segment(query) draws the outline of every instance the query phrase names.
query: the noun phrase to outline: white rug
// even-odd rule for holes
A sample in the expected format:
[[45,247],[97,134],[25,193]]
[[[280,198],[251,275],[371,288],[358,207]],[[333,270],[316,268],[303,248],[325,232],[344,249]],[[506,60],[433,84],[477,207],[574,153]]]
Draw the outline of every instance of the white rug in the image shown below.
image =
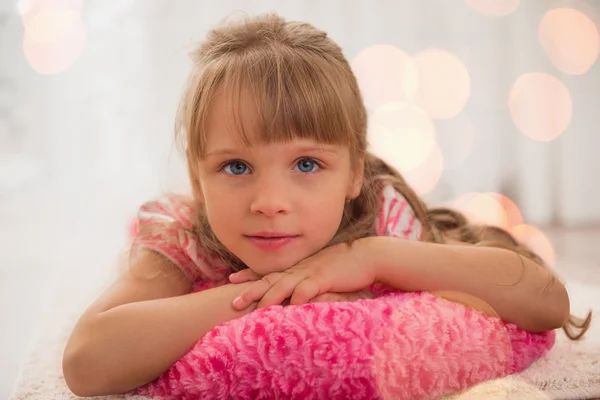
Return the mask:
[[522,373],[509,377],[483,383],[459,395],[448,397],[448,400],[497,399],[523,400],[568,399],[600,399],[600,346],[592,345],[588,342],[572,343],[561,334],[559,341],[547,357],[539,360],[527,370]]
[[[462,394],[448,397],[453,400],[490,399],[522,399],[526,400],[547,399],[600,399],[600,308],[599,287],[593,285],[577,284],[570,284],[569,289],[575,310],[594,305],[596,318],[584,341],[570,342],[562,333],[558,334],[557,344],[547,357],[540,360],[523,373],[510,377],[484,383],[473,388]],[[99,292],[75,285],[66,285],[72,287],[61,287],[57,294],[54,310],[42,323],[21,368],[18,380],[10,400],[71,400],[80,398],[71,394],[64,382],[61,370],[62,351],[71,329],[82,310]],[[112,400],[124,400],[125,396],[110,396],[95,399]],[[147,398],[135,396],[126,400],[147,400]]]

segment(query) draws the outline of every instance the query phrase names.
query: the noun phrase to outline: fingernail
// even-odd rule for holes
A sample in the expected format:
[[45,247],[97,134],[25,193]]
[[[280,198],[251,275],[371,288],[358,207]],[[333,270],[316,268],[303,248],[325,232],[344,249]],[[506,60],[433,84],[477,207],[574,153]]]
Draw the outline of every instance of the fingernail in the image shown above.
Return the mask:
[[241,297],[238,297],[234,299],[233,304],[233,305],[237,307],[241,307],[243,305],[243,301]]

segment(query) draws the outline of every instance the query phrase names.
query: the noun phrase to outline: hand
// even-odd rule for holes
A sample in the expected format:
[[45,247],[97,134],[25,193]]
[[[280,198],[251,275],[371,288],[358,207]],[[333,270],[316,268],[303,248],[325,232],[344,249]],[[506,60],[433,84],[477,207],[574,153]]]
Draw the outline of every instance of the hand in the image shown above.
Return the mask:
[[[310,300],[309,303],[341,302],[352,302],[363,299],[371,299],[375,297],[373,293],[366,289],[358,291],[345,293],[328,292],[319,295]],[[245,282],[243,279],[248,279],[248,281],[257,281],[261,279],[261,276],[250,270],[243,270],[248,272],[246,272],[233,278],[238,284]],[[256,306],[256,302],[251,304]]]
[[373,265],[373,255],[369,246],[369,242],[364,239],[359,239],[351,246],[345,243],[332,246],[322,250],[314,255],[303,260],[296,265],[284,271],[272,273],[261,277],[251,270],[247,269],[230,275],[230,282],[235,283],[257,280],[254,284],[242,292],[233,302],[233,307],[238,310],[242,310],[258,300],[258,308],[268,307],[272,305],[280,304],[286,299],[290,298],[290,305],[305,304],[322,294],[331,292],[344,293],[360,291],[375,282],[375,275]]

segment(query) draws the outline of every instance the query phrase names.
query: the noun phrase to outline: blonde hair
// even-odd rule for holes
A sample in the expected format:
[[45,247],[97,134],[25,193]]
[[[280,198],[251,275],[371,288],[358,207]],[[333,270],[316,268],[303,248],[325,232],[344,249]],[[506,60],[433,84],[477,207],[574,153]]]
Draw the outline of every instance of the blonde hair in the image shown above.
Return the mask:
[[[263,142],[285,141],[295,138],[309,138],[322,143],[348,145],[353,160],[364,160],[364,165],[354,165],[355,169],[364,167],[364,180],[360,195],[346,204],[342,221],[336,234],[329,245],[345,242],[350,243],[357,239],[375,235],[373,226],[378,212],[381,188],[386,184],[391,184],[405,197],[423,226],[422,241],[444,243],[448,237],[479,246],[491,246],[507,248],[544,266],[540,257],[500,228],[472,226],[460,212],[447,209],[429,209],[395,169],[367,151],[367,114],[356,79],[339,46],[324,32],[307,23],[287,21],[275,14],[268,14],[212,29],[205,40],[192,54],[194,66],[181,101],[177,117],[176,132],[184,145],[194,199],[200,198],[198,163],[205,155],[207,113],[216,94],[224,92],[234,108],[241,109],[242,90],[250,91],[255,100],[260,122],[259,137],[254,139]],[[197,224],[195,232],[204,248],[218,255],[234,270],[245,268],[244,264],[221,244],[212,231],[201,205],[197,201],[192,204]],[[564,330],[570,338],[577,339],[588,329],[591,315],[584,322],[571,318]],[[248,144],[252,143],[243,124],[237,119],[242,142]],[[577,328],[581,331],[575,334],[570,328]]]

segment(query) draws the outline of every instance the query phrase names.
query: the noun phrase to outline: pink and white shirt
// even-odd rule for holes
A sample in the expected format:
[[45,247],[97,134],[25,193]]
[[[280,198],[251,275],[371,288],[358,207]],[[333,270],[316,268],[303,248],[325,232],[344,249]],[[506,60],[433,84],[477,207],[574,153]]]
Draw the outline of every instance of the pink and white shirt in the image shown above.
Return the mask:
[[[182,199],[177,197],[164,196],[142,205],[138,212],[136,245],[151,249],[166,257],[179,267],[190,280],[196,283],[204,283],[215,282],[217,287],[219,282],[225,283],[225,279],[231,271],[220,260],[217,256],[208,254],[193,231],[192,210]],[[388,236],[411,240],[419,240],[422,233],[422,225],[407,201],[392,185],[385,185],[381,192],[379,214],[375,221],[374,228],[377,236]]]

